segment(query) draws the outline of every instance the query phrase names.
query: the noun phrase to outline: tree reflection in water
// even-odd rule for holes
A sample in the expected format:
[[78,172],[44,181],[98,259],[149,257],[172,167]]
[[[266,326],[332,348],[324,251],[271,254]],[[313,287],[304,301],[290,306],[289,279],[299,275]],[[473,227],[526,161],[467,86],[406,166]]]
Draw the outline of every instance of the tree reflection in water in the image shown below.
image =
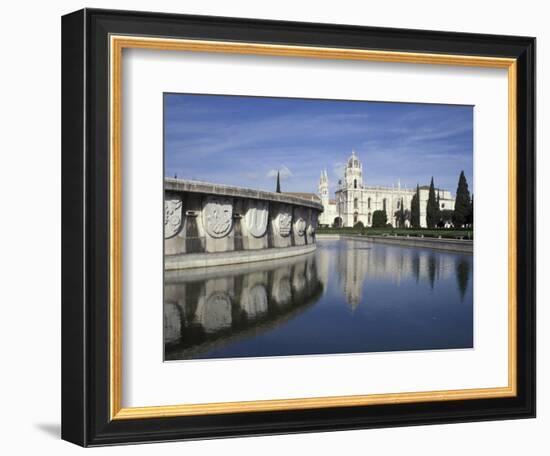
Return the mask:
[[459,290],[460,290],[461,300],[463,300],[467,289],[470,276],[470,270],[472,262],[467,260],[464,256],[456,264],[456,273]]

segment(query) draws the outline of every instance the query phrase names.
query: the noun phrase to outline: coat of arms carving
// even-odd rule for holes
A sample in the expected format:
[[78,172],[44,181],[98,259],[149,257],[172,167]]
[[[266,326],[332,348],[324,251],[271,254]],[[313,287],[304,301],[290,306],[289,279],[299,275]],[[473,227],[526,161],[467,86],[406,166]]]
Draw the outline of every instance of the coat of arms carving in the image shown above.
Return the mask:
[[212,237],[219,238],[226,236],[231,231],[232,225],[233,208],[231,199],[218,197],[208,197],[203,207],[203,221],[206,232]]
[[260,237],[264,235],[266,231],[268,224],[268,203],[264,202],[253,202],[247,211],[245,219],[249,232],[255,237]]
[[306,225],[307,227],[306,221],[302,218],[301,217],[296,221],[295,226],[296,232],[298,235],[299,236],[304,236],[306,229]]
[[179,231],[181,227],[182,223],[182,212],[183,202],[181,198],[176,196],[170,197],[167,196],[164,203],[164,235],[165,239],[171,238],[176,235]]
[[282,211],[277,217],[278,221],[278,226],[279,234],[283,237],[287,237],[290,233],[292,225],[292,215],[291,213],[286,211]]

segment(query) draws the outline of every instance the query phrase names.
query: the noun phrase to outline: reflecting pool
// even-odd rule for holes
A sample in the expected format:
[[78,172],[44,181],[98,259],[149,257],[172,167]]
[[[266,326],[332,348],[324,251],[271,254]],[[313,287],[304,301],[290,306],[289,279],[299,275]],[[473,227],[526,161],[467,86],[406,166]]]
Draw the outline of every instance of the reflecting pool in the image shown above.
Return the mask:
[[473,255],[418,248],[376,244],[367,241],[318,239],[318,249],[310,254],[285,259],[221,267],[196,269],[167,274],[165,281],[164,326],[165,360],[301,355],[462,348],[473,348]]

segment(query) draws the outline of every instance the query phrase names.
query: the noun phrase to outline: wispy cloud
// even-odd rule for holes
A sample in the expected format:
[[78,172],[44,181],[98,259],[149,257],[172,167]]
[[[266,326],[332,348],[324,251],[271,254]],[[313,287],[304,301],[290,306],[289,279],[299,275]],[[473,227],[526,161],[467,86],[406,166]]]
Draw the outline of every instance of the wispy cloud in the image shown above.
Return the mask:
[[463,168],[472,188],[473,110],[468,106],[422,105],[410,104],[281,99],[271,98],[178,95],[165,97],[165,152],[166,174],[231,184],[272,189],[278,169],[288,191],[317,191],[320,169],[328,169],[331,191],[343,176],[343,168],[352,149],[356,150],[363,163],[364,182],[375,185],[390,185],[400,179],[402,184],[410,186],[427,183],[433,174],[437,184],[454,192],[459,173]]
[[286,179],[293,176],[293,175],[292,171],[285,165],[283,165],[279,168],[275,169],[271,169],[267,172],[266,177],[271,178],[275,178],[279,173],[280,179]]

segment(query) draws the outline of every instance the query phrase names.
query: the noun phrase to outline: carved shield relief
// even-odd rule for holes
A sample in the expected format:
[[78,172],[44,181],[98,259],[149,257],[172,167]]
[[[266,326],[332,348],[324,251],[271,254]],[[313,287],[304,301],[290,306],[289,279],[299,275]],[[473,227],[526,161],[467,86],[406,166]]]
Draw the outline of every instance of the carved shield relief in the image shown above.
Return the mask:
[[178,196],[167,196],[165,197],[164,208],[164,234],[165,240],[174,236],[180,231],[183,218],[183,200]]
[[205,201],[203,208],[203,221],[206,232],[212,237],[216,238],[220,238],[228,235],[232,227],[232,222],[233,208],[231,198],[215,197],[210,196]]
[[279,233],[283,237],[287,237],[290,233],[292,225],[292,215],[290,211],[283,210],[278,214],[277,218],[276,223]]
[[252,202],[247,211],[245,218],[248,230],[254,237],[261,237],[265,234],[268,224],[268,202]]
[[297,219],[295,225],[295,231],[298,236],[304,236],[306,229],[306,225],[307,227],[306,221],[302,218],[301,217]]

